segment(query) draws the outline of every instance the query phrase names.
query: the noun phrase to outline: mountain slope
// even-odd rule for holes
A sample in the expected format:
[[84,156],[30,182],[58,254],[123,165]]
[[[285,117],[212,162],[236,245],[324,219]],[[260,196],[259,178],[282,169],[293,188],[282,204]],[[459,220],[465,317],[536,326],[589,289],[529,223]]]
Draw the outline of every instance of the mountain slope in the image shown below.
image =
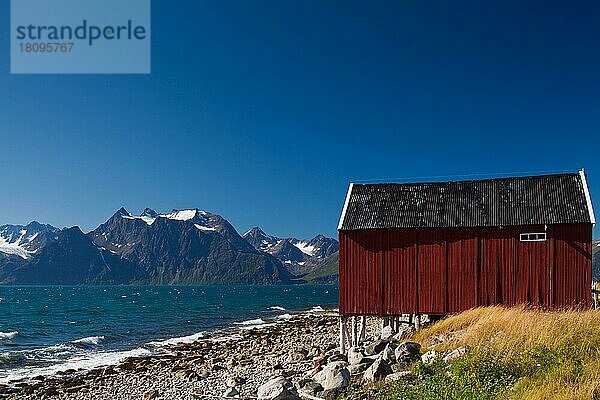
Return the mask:
[[280,261],[269,255],[258,251],[240,236],[230,223],[221,216],[196,209],[184,210],[174,210],[170,213],[159,214],[148,208],[140,216],[135,216],[121,208],[106,222],[87,235],[98,246],[136,266],[134,281],[153,284],[223,284],[227,283],[262,284],[289,283],[293,277],[283,266]]
[[56,240],[57,235],[60,230],[50,225],[45,225],[34,221],[25,226],[21,225],[6,225],[0,226],[0,253],[17,256],[25,260],[30,258],[37,253],[50,242]]
[[133,267],[119,258],[96,247],[88,237],[77,227],[65,229],[59,232],[55,240],[49,243],[40,250],[39,254],[13,271],[11,275],[2,277],[2,283],[27,284],[113,284],[128,282],[131,276]]
[[338,244],[337,240],[320,235],[310,240],[299,240],[295,238],[280,238],[266,234],[260,227],[254,227],[244,233],[243,238],[256,249],[262,252],[270,254],[280,260],[291,273],[300,275],[308,273],[312,271],[325,259],[338,250]]
[[333,284],[338,283],[339,279],[339,252],[335,252],[320,262],[315,269],[302,278],[310,283],[329,284]]

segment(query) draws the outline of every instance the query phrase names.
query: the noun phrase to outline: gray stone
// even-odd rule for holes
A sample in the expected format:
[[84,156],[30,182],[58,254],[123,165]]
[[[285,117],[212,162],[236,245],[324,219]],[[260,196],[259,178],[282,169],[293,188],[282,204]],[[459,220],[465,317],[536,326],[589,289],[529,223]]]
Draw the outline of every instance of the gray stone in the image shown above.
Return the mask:
[[316,396],[318,393],[323,392],[324,389],[321,384],[318,383],[313,381],[311,381],[302,387],[303,392],[313,396]]
[[341,361],[330,363],[324,366],[322,370],[316,373],[312,378],[321,385],[324,390],[328,390],[348,387],[350,380],[350,372],[346,367],[346,363]]
[[394,336],[394,332],[391,326],[388,325],[384,327],[381,332],[380,337],[381,340],[388,341]]
[[433,363],[437,356],[437,352],[434,350],[430,350],[421,356],[421,361],[425,364],[429,364]]
[[355,365],[360,364],[364,357],[362,353],[359,349],[355,347],[352,347],[348,349],[347,358],[350,365]]
[[392,370],[388,364],[383,359],[379,358],[364,372],[363,378],[364,380],[373,382],[378,381],[384,379],[388,375],[392,373]]
[[463,356],[469,352],[469,346],[460,346],[453,350],[444,357],[444,362],[447,363],[458,360],[458,359],[463,357]]
[[420,353],[421,345],[415,342],[411,342],[407,341],[408,342],[401,342],[395,350],[395,356],[397,362],[406,364],[410,363],[419,359]]
[[386,376],[384,381],[391,381],[410,380],[416,378],[416,376],[410,371],[401,371],[399,372],[395,372]]
[[270,380],[258,388],[257,395],[257,400],[299,400],[299,398],[295,388],[291,382],[282,376],[280,376]]
[[373,355],[378,354],[384,349],[387,344],[387,341],[379,340],[377,341],[372,343],[367,346],[366,345],[365,352],[364,350],[365,355]]
[[351,376],[354,376],[362,374],[367,370],[372,363],[371,364],[365,363],[359,363],[361,364],[349,365],[347,368]]
[[395,347],[392,343],[388,343],[381,354],[382,359],[388,363],[389,364],[394,364],[396,361],[395,353],[394,351]]
[[223,392],[222,397],[229,398],[235,397],[239,395],[240,394],[238,390],[234,387],[229,387]]

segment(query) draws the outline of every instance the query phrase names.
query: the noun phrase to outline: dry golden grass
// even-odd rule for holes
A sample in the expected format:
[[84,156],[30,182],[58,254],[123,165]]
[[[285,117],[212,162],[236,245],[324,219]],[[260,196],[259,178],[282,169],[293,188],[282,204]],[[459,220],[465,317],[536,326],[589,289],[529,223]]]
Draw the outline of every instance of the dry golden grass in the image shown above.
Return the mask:
[[520,378],[507,398],[525,399],[600,399],[600,310],[576,311],[572,310],[551,312],[522,308],[487,307],[474,309],[450,317],[418,333],[415,338],[424,346],[440,349],[454,348],[463,344],[470,346],[473,354],[492,359],[500,364],[510,366]]

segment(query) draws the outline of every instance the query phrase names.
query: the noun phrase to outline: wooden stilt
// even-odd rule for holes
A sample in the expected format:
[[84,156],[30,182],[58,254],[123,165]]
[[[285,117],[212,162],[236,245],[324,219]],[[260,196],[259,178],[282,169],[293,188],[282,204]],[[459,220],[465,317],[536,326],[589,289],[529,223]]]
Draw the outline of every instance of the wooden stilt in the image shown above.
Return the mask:
[[357,317],[355,316],[352,317],[351,329],[352,341],[351,346],[354,347],[356,346],[357,342]]
[[349,347],[353,346],[352,345],[351,341],[352,339],[351,335],[349,331],[348,323],[348,318],[347,316],[345,322],[344,326],[345,336],[347,340]]
[[419,330],[420,328],[420,323],[421,317],[420,319],[420,314],[415,314],[414,324],[415,330]]
[[361,316],[361,327],[359,337],[359,343],[365,340],[366,326],[366,316]]
[[340,315],[339,322],[339,349],[341,354],[345,354],[346,352],[346,347],[345,326],[345,318],[347,317],[341,316]]

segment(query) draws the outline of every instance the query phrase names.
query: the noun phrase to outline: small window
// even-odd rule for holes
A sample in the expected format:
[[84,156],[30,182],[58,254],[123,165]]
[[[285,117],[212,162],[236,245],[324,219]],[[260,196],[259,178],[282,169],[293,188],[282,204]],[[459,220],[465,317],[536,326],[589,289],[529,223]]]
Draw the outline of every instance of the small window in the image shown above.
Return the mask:
[[520,241],[523,242],[545,241],[547,240],[547,234],[545,233],[524,233],[520,234]]

